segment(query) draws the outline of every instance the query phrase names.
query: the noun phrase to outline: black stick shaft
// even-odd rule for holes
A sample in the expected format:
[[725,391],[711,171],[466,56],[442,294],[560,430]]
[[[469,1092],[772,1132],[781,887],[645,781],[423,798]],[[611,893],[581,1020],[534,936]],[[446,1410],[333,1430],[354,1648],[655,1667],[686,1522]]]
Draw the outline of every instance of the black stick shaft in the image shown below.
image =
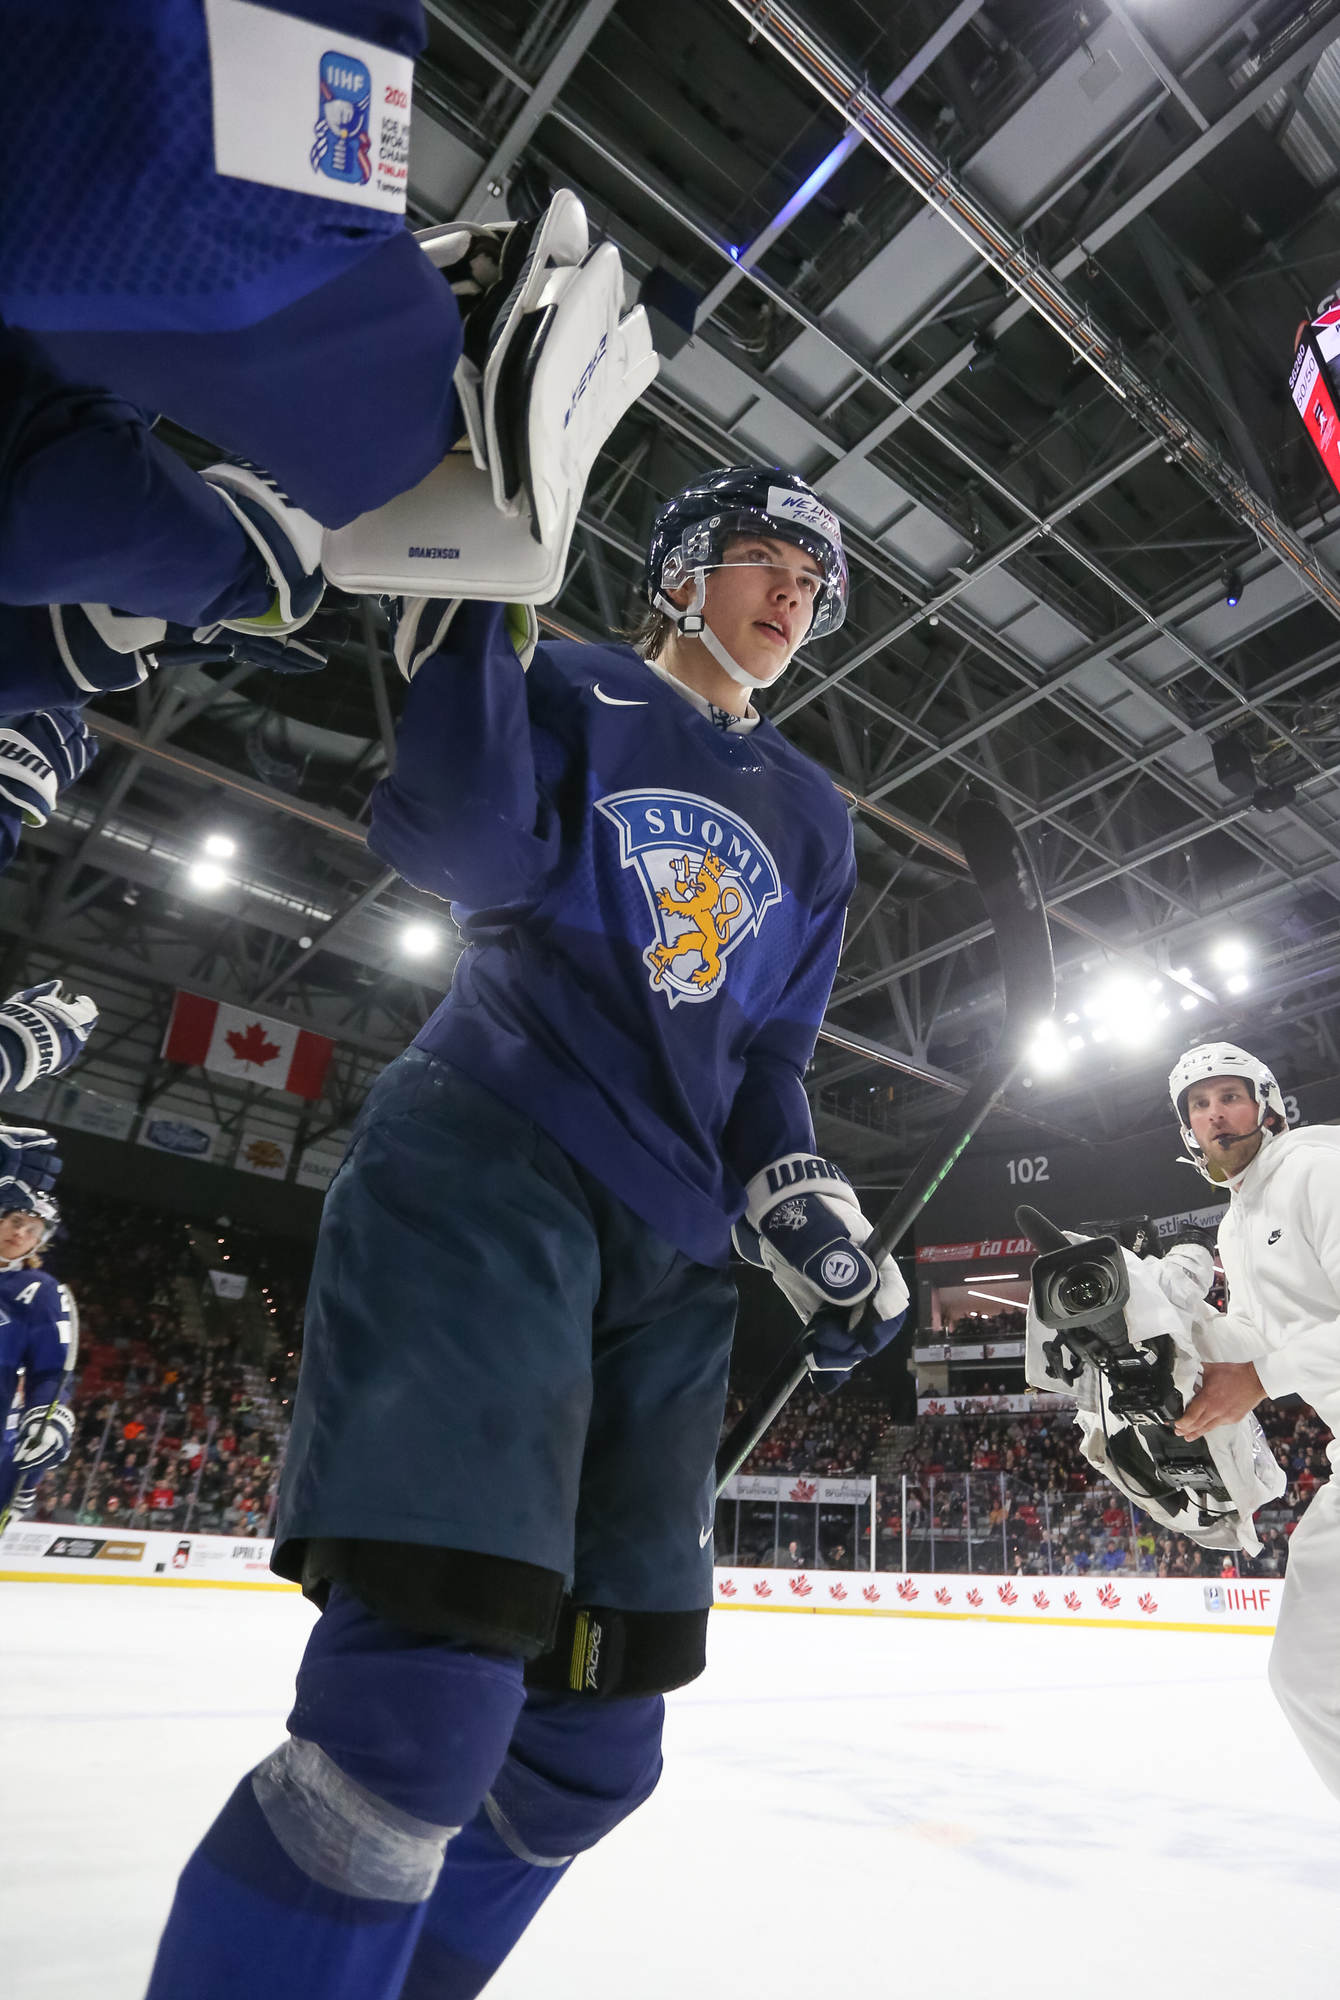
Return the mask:
[[[917,1160],[903,1187],[882,1213],[864,1247],[875,1263],[892,1250],[944,1180],[1020,1067],[1020,1031],[1051,1013],[1054,1002],[1054,969],[1045,906],[1025,847],[1006,817],[991,800],[973,795],[961,809],[956,828],[969,870],[982,896],[995,933],[1005,991],[1006,1013],[997,1049]],[[809,1372],[806,1356],[814,1332],[811,1322],[785,1351],[763,1387],[719,1446],[716,1463],[718,1496]]]
[[[1018,1063],[991,1064],[974,1081],[963,1098],[954,1121],[952,1137],[939,1132],[914,1165],[906,1183],[882,1213],[863,1248],[876,1263],[897,1244],[950,1171],[1016,1072]],[[808,1324],[786,1349],[763,1386],[720,1445],[716,1461],[717,1495],[749,1456],[786,1403],[809,1374],[806,1355],[813,1333]]]

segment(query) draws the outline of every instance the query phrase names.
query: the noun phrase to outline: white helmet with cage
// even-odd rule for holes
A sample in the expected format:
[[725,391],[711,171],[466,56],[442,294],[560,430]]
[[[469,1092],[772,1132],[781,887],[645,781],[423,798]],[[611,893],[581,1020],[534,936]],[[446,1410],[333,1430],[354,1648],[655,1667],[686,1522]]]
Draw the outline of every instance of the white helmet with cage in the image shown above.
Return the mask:
[[1188,1093],[1194,1085],[1216,1077],[1234,1077],[1246,1081],[1258,1106],[1258,1128],[1264,1141],[1276,1135],[1269,1121],[1273,1114],[1283,1130],[1288,1128],[1288,1114],[1280,1088],[1272,1071],[1260,1058],[1228,1042],[1212,1042],[1196,1046],[1179,1057],[1169,1076],[1169,1091],[1191,1162],[1211,1182],[1222,1185],[1222,1175],[1213,1173],[1191,1129],[1187,1112]]

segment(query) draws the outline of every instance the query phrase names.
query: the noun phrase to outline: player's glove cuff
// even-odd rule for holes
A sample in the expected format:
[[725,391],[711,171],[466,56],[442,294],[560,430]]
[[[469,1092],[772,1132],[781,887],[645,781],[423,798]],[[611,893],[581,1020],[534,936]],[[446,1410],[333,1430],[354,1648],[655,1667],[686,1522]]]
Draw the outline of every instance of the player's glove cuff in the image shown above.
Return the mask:
[[[473,610],[475,600],[399,597],[382,599],[391,620],[394,658],[403,677],[411,683],[423,662],[447,644],[453,622],[467,603]],[[530,666],[539,637],[538,617],[533,606],[508,604],[502,608],[503,626],[524,671]]]

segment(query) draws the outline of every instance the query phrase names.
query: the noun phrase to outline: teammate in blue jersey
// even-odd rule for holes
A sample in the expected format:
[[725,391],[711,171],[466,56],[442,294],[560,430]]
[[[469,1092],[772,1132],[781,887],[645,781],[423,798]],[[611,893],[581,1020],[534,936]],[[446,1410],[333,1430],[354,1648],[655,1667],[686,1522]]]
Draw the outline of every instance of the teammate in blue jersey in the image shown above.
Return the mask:
[[701,1673],[712,1576],[713,1474],[735,1312],[729,1240],[770,1270],[803,1318],[827,1308],[812,1359],[833,1380],[893,1336],[908,1302],[896,1264],[861,1251],[869,1226],[841,1169],[818,1157],[802,1079],[832,983],[854,871],[850,827],[835,787],[751,706],[807,639],[841,625],[848,582],[837,520],[793,474],[744,467],[710,474],[661,509],[652,537],[642,646],[548,644],[498,607],[419,600],[401,605],[395,655],[410,681],[393,777],[377,788],[369,843],[410,881],[450,900],[467,944],[447,1000],[369,1094],[322,1217],[274,1560],[323,1609],[301,1667],[287,1741],[242,1780],[183,1873],[150,1986],[152,2000],[305,1994],[316,2000],[462,2000],[481,1991],[567,1866],[646,1799],[659,1777],[663,1694]]
[[[586,483],[571,441],[594,429],[590,458],[621,413],[614,363],[590,364],[622,308],[623,272],[609,245],[590,253],[585,212],[569,190],[514,224],[446,223],[417,240],[404,224],[415,57],[426,39],[421,0],[74,0],[0,0],[8,73],[23,77],[0,122],[0,603],[106,605],[195,627],[297,631],[322,597],[322,533],[380,509],[440,465],[466,432],[494,507],[515,515],[525,485],[536,522],[535,493]],[[160,413],[208,440],[229,458],[197,474],[151,432]],[[531,399],[547,408],[545,351],[570,409],[573,377],[583,368],[579,422],[529,422]]]
[[75,1313],[71,1294],[49,1273],[40,1268],[39,1253],[59,1222],[58,1211],[49,1187],[60,1167],[50,1135],[33,1129],[0,1127],[0,1162],[7,1170],[0,1178],[0,1529],[10,1517],[32,1511],[42,1474],[67,1456],[75,1423],[65,1400],[74,1359]]
[[158,412],[270,470],[298,508],[335,525],[411,486],[444,456],[458,429],[452,376],[462,343],[456,299],[403,225],[413,64],[425,34],[418,0],[104,0],[92,11],[83,0],[0,0],[0,21],[12,73],[24,77],[0,128],[0,549],[0,597],[17,602],[112,600],[162,551],[157,595],[114,602],[195,624],[273,614],[274,579],[227,495],[196,476],[148,428]]

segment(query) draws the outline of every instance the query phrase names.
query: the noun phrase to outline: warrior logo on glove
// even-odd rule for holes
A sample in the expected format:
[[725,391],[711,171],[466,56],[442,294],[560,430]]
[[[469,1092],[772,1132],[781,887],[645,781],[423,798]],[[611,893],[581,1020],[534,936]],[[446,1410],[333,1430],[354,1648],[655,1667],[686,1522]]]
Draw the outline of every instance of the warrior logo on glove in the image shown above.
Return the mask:
[[663,993],[672,1008],[680,1002],[712,999],[724,984],[727,959],[746,937],[759,931],[766,913],[781,897],[781,877],[771,855],[746,822],[711,802],[693,795],[639,790],[619,793],[596,802],[598,810],[619,827],[621,864],[637,872],[651,912],[656,936],[643,953],[652,988]]

